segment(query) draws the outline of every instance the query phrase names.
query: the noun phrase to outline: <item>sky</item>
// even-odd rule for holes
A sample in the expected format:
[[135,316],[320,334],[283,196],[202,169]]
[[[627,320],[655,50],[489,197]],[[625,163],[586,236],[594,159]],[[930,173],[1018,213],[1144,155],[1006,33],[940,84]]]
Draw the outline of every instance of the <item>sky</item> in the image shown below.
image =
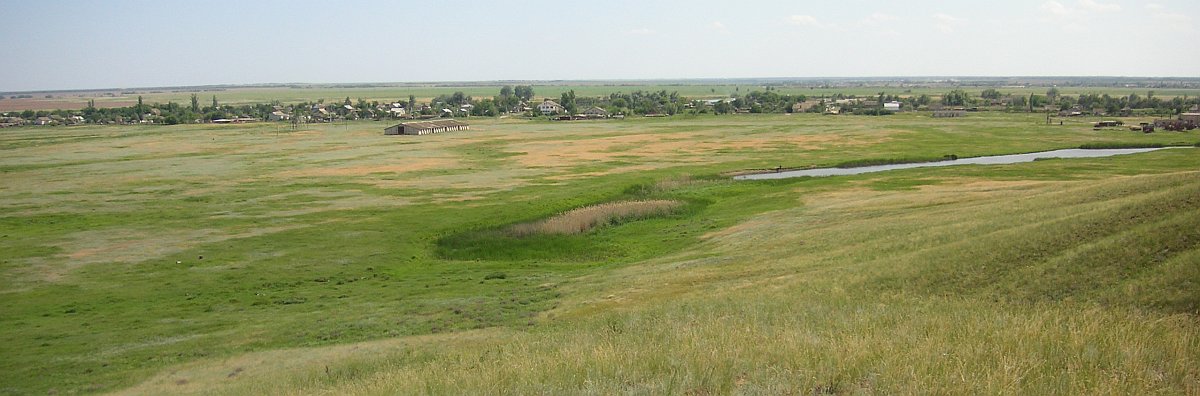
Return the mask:
[[229,1],[46,1],[0,0],[0,36],[4,55],[0,57],[0,92],[264,83],[341,83],[442,81],[656,79],[790,77],[983,76],[1107,76],[1200,77],[1200,0],[1092,0],[926,1],[922,0],[760,1],[749,0],[508,2],[460,0],[456,2],[255,0]]

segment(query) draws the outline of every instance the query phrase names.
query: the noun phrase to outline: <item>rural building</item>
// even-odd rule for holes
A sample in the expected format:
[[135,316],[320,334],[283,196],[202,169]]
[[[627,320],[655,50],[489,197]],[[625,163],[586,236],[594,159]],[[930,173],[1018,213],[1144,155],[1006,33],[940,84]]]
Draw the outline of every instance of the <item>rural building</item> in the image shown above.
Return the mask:
[[1200,113],[1194,113],[1188,112],[1190,113],[1181,113],[1179,116],[1179,120],[1184,121],[1191,121],[1189,122],[1200,124]]
[[1058,114],[1061,117],[1072,117],[1083,116],[1084,114],[1082,107],[1078,105],[1071,106],[1071,108],[1059,111]]
[[402,123],[385,128],[385,135],[424,135],[443,132],[469,130],[469,124],[459,121],[451,119],[443,120],[421,121]]
[[534,110],[525,102],[520,100],[520,102],[508,110],[511,113],[521,113],[528,112]]
[[271,112],[267,119],[270,121],[279,121],[288,120],[292,117],[290,115],[279,110]]
[[808,100],[810,101],[798,102],[792,105],[792,113],[801,113],[805,112],[819,104],[821,102],[814,100]]
[[886,102],[883,106],[884,110],[893,111],[893,112],[897,112],[901,111],[902,104],[900,102],[896,101],[892,101],[890,102]]
[[398,118],[403,117],[407,114],[407,110],[403,107],[391,107],[389,110],[389,114],[393,116]]
[[604,118],[609,116],[609,112],[603,108],[596,106],[594,106],[581,113],[585,116],[589,118]]
[[311,117],[322,122],[328,122],[332,120],[333,114],[324,107],[324,105],[319,105],[321,106],[314,105],[311,112]]
[[564,108],[560,105],[552,100],[546,99],[542,103],[538,105],[538,110],[544,115],[548,115],[557,113],[562,112]]

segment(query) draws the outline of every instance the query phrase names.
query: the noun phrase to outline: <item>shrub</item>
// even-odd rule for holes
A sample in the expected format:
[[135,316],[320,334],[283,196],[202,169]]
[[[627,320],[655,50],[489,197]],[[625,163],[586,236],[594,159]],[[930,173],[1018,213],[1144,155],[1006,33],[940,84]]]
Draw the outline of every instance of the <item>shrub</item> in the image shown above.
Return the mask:
[[919,157],[897,158],[860,159],[847,161],[836,164],[834,167],[839,168],[852,168],[872,166],[930,162],[935,162],[951,160],[955,160],[959,157],[954,154],[951,154],[940,157]]
[[1157,143],[1134,143],[1112,142],[1101,142],[1099,143],[1090,143],[1084,144],[1079,147],[1081,149],[1114,149],[1137,148],[1160,148],[1164,147],[1163,144]]

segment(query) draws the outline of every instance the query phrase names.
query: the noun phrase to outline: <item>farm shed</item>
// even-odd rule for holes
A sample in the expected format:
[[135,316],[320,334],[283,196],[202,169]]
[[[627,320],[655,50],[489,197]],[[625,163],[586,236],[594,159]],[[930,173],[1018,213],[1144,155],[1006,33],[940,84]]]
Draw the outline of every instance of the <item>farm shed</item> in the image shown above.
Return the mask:
[[1188,113],[1181,113],[1179,116],[1179,120],[1184,121],[1191,121],[1189,122],[1200,124],[1200,113],[1186,112]]
[[594,106],[581,113],[585,116],[592,118],[603,118],[609,116],[609,112],[606,110],[597,106]]
[[469,130],[469,124],[459,121],[451,119],[443,120],[424,121],[401,123],[385,128],[384,135],[423,135],[435,133],[455,131]]
[[933,117],[938,118],[943,118],[962,117],[966,115],[966,110],[938,110],[933,112]]

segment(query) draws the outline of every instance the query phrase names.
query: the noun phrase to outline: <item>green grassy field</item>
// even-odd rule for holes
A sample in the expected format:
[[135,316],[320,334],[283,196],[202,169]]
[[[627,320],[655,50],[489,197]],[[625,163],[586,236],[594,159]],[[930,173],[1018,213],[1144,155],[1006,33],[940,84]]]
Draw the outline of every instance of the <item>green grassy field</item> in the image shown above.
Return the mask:
[[[1092,131],[1089,124],[1047,125],[1039,115],[976,113],[956,120],[908,114],[884,117],[792,115],[703,116],[568,123],[506,119],[471,119],[472,131],[423,136],[382,136],[382,121],[310,126],[297,132],[282,124],[26,128],[0,130],[0,297],[0,393],[323,393],[354,394],[469,393],[826,393],[1196,394],[1200,387],[1200,156],[1190,147],[1108,158],[1038,161],[1026,164],[918,169],[832,178],[735,183],[724,175],[757,168],[828,166],[860,159],[991,155],[1075,147],[1086,144],[1194,145],[1200,133]],[[589,205],[623,200],[670,200],[686,203],[682,210],[571,235],[508,236],[495,231]]]

